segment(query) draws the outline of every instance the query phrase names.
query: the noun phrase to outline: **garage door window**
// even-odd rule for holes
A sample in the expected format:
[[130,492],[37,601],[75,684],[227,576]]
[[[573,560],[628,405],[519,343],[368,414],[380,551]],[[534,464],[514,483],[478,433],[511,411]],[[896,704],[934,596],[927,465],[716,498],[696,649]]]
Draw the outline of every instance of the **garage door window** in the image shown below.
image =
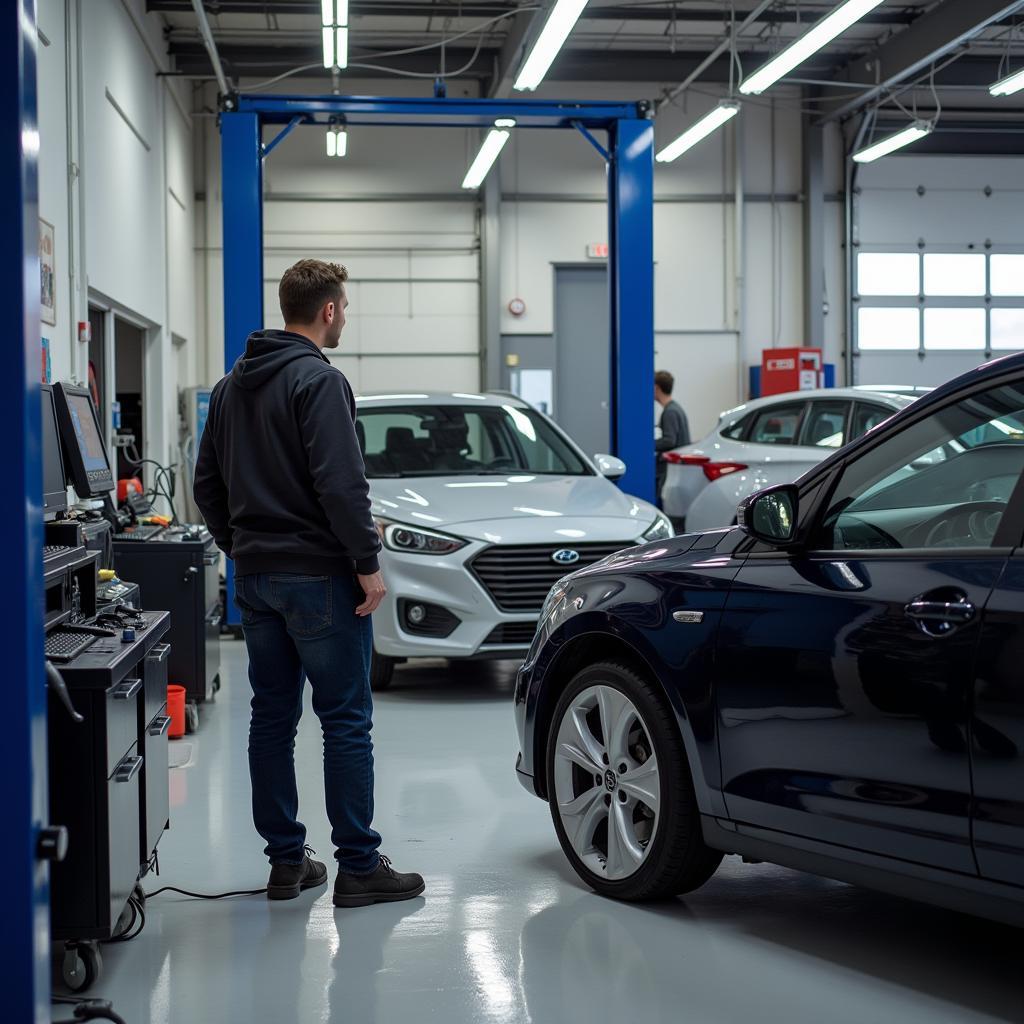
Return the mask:
[[1013,490],[1024,471],[1024,386],[1003,386],[945,408],[902,431],[850,464],[840,476],[819,533],[819,545],[827,549],[961,548],[991,546]]
[[949,352],[976,353],[979,363],[994,353],[1024,349],[1024,253],[932,252],[888,252],[859,252],[855,266],[857,274],[855,300],[858,304],[855,323],[856,351],[890,351]]

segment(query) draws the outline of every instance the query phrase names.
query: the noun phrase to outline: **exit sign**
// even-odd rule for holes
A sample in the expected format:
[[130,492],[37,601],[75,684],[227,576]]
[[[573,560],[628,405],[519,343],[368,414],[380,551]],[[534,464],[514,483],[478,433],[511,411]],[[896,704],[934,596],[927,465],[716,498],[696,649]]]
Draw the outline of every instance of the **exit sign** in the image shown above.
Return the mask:
[[591,259],[607,259],[609,255],[609,243],[589,243],[587,246],[587,257]]

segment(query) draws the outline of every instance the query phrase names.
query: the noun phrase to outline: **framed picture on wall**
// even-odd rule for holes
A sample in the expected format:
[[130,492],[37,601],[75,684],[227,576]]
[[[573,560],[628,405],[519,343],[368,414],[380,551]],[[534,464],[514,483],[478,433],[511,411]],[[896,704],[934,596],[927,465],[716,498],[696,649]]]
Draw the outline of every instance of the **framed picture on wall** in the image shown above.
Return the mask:
[[39,226],[40,273],[40,296],[41,318],[42,322],[51,325],[56,325],[55,270],[54,265],[54,226],[40,217]]

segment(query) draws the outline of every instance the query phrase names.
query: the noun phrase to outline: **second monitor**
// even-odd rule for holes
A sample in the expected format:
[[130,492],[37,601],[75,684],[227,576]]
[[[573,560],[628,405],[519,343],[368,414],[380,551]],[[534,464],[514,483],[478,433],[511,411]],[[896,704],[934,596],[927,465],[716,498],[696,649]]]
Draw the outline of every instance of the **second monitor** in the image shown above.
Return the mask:
[[70,474],[75,490],[80,498],[104,498],[116,485],[107,455],[97,411],[87,388],[65,383],[55,383],[52,389]]

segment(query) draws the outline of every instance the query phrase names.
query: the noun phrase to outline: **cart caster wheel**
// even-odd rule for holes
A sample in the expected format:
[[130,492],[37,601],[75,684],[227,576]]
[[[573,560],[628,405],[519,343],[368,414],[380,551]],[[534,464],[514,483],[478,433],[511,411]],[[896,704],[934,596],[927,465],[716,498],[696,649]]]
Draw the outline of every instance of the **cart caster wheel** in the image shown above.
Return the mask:
[[189,702],[185,704],[186,733],[193,733],[197,731],[199,726],[199,711],[197,703],[193,702]]
[[61,971],[61,976],[64,984],[72,992],[77,993],[86,991],[98,980],[102,971],[102,958],[97,944],[93,942],[85,942],[77,944],[68,944],[65,948]]

